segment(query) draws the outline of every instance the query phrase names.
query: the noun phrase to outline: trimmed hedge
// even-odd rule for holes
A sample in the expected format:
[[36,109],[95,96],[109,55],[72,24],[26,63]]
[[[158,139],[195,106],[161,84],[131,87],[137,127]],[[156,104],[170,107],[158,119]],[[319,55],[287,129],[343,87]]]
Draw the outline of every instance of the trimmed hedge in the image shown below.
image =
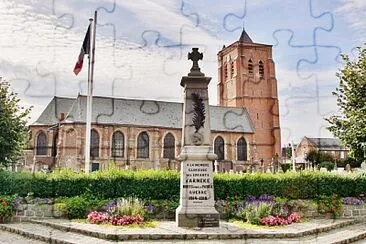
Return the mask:
[[[158,200],[169,199],[177,199],[179,196],[179,173],[174,171],[158,170],[146,170],[136,171],[114,170],[99,171],[88,174],[80,174],[65,170],[49,174],[39,173],[33,175],[29,173],[0,172],[0,195],[8,195],[17,194],[24,197],[29,192],[33,192],[34,196],[43,197],[55,197],[64,196],[68,197],[80,195],[87,193],[105,198],[126,197],[132,196],[144,199],[154,199]],[[253,174],[216,174],[214,178],[215,199],[226,199],[232,197],[237,197],[242,198],[247,195],[251,195],[258,196],[262,194],[267,194],[284,197],[292,199],[305,199],[316,198],[321,195],[328,195],[337,194],[344,197],[359,196],[360,193],[366,193],[366,174],[352,173],[342,175],[325,172],[307,172],[289,172],[282,174],[263,174],[259,173]]]

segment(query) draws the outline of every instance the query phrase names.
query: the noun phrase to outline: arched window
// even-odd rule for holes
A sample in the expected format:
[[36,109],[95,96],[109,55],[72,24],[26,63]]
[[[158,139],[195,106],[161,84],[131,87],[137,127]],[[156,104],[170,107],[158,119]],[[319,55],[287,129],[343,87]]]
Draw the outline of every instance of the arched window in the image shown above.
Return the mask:
[[235,64],[233,60],[231,63],[231,77],[233,77],[235,72]]
[[248,64],[248,73],[251,74],[253,73],[253,63],[252,59],[249,59]]
[[170,133],[169,133],[165,136],[164,141],[163,154],[163,158],[172,159],[176,158],[175,157],[175,140],[174,136]]
[[264,76],[264,66],[262,61],[259,61],[259,74],[260,78],[263,78]]
[[147,133],[145,132],[141,132],[143,133],[140,133],[137,139],[137,158],[149,158],[149,137]]
[[224,139],[220,136],[216,137],[216,138],[214,142],[214,153],[218,156],[217,160],[224,160],[224,154],[225,156],[224,149]]
[[115,131],[112,137],[112,157],[124,157],[124,134],[119,131]]
[[239,139],[237,143],[237,160],[240,161],[247,161],[247,143],[246,141],[243,137]]
[[224,75],[225,81],[228,77],[228,66],[226,62],[224,69]]
[[36,155],[47,155],[47,137],[45,133],[44,132],[40,132],[37,137],[36,144]]
[[93,129],[91,131],[91,136],[90,151],[90,155],[92,158],[99,157],[99,135],[97,131]]

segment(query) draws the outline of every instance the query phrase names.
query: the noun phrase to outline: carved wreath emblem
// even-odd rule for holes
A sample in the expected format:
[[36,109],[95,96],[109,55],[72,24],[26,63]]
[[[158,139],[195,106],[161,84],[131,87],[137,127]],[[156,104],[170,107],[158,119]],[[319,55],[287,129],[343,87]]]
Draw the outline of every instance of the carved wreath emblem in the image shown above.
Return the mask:
[[205,119],[205,106],[203,102],[203,100],[198,94],[194,93],[192,93],[193,105],[193,116],[192,121],[194,126],[196,130],[194,131],[197,133],[201,127],[204,127]]

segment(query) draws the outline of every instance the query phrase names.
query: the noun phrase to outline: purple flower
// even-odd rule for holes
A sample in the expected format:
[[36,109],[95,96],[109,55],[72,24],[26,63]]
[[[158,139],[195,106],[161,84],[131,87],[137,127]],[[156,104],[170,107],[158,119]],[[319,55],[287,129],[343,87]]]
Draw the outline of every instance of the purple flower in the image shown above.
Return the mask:
[[358,205],[363,204],[363,201],[355,197],[348,197],[344,198],[344,204],[349,205]]

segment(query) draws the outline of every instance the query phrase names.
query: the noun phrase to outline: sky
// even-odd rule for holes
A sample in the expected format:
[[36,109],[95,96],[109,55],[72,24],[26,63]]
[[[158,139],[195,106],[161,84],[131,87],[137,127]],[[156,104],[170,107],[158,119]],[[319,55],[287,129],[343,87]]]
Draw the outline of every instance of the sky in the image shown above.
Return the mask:
[[356,47],[366,43],[366,0],[229,0],[225,1],[213,0],[164,0],[106,1],[86,0],[72,1],[50,0],[0,0],[0,77],[10,83],[21,99],[21,104],[27,107],[33,105],[30,122],[35,121],[54,96],[76,97],[79,93],[86,94],[87,82],[87,57],[80,75],[74,76],[73,71],[91,16],[98,10],[95,59],[94,96],[110,96],[183,102],[183,90],[180,84],[181,77],[188,74],[192,62],[187,60],[187,53],[194,47],[198,47],[205,57],[199,62],[201,71],[212,78],[209,88],[210,104],[217,105],[217,54],[224,44],[228,45],[238,40],[243,27],[254,42],[273,45],[273,58],[276,65],[276,73],[278,88],[282,145],[293,141],[297,144],[303,136],[314,137],[329,137],[333,136],[326,130],[327,122],[323,119],[337,112],[336,98],[331,94],[340,83],[335,74],[343,65],[340,54],[348,54],[352,59],[357,56]]

